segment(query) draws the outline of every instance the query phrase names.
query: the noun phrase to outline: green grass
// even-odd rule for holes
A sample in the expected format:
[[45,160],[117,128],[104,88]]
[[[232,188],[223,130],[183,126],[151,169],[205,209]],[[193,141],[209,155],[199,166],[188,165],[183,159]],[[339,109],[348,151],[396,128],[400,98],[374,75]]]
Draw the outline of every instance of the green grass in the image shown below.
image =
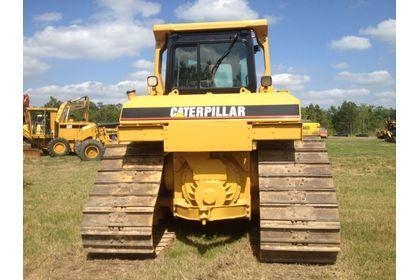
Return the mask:
[[395,279],[395,229],[396,193],[395,180],[396,176],[395,145],[374,139],[338,139],[328,141],[328,148],[333,168],[334,182],[338,192],[342,228],[343,248],[342,261],[352,265],[359,279]]
[[254,255],[250,243],[252,228],[250,223],[238,221],[205,226],[193,225],[181,221],[177,225],[175,242],[155,259],[87,259],[82,247],[79,233],[82,209],[95,178],[99,162],[82,162],[77,157],[53,158],[47,157],[24,159],[24,279],[395,279],[395,171],[395,145],[371,138],[366,139],[352,138],[329,138],[327,144],[332,165],[335,185],[337,189],[341,222],[342,250],[335,265],[305,265],[260,263]]

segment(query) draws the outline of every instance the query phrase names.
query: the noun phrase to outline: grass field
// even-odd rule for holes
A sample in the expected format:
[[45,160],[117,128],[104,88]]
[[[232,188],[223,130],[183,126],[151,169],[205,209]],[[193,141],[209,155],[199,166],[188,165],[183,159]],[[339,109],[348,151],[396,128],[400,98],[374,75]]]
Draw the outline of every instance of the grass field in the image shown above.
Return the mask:
[[288,279],[395,279],[395,260],[396,256],[395,243],[396,174],[395,145],[371,138],[362,139],[354,138],[331,138],[326,141],[333,169],[334,181],[338,195],[341,224],[342,250],[335,265],[311,265],[259,263],[252,251],[249,240],[252,230],[251,224],[244,222],[225,223],[198,229],[184,222],[179,222],[175,242],[155,259],[87,259],[82,247],[79,233],[82,209],[95,178],[99,162],[82,162],[75,156],[60,158],[41,157],[24,159],[24,268],[24,279]]

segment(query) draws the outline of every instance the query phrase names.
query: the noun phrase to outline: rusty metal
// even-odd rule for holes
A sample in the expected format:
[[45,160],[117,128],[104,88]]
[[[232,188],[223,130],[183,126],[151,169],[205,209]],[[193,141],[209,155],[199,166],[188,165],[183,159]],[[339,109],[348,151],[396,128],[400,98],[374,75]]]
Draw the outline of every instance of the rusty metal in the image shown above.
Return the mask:
[[81,231],[83,246],[89,253],[105,253],[128,254],[155,256],[168,244],[174,239],[174,233],[166,230],[164,217],[165,205],[161,203],[160,190],[164,157],[161,146],[151,143],[138,143],[136,144],[117,144],[107,146],[95,183],[91,190],[89,198],[84,207]]
[[337,199],[332,180],[331,168],[326,151],[325,142],[319,138],[304,139],[303,141],[296,141],[287,152],[279,152],[275,146],[259,149],[258,154],[260,214],[260,260],[268,262],[330,263],[335,263],[340,247],[340,225]]
[[23,154],[25,158],[30,157],[38,157],[42,155],[42,151],[38,149],[32,147],[30,143],[23,143]]

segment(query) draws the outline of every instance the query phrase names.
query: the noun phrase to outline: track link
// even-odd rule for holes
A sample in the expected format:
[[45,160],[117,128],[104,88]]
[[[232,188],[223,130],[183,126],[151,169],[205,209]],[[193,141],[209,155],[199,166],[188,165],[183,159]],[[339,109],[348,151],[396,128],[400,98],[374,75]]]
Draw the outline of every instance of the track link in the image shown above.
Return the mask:
[[165,228],[164,209],[160,202],[162,198],[161,180],[164,160],[162,145],[154,143],[132,143],[128,144],[115,144],[107,146],[95,183],[91,190],[89,198],[84,207],[81,231],[83,246],[88,253],[101,254],[132,254],[150,256],[155,256],[169,243],[174,239],[174,233],[169,231]]
[[258,150],[259,192],[260,208],[260,260],[268,262],[326,263],[335,263],[340,247],[340,224],[337,198],[333,184],[330,164],[324,140],[317,137],[286,143],[270,142],[260,146]]

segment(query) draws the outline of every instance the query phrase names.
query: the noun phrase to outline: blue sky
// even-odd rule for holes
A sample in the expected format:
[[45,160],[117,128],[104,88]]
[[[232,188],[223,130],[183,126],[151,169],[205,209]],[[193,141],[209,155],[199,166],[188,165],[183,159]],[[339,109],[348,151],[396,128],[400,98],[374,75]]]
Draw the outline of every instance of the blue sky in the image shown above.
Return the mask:
[[64,100],[88,94],[93,102],[109,103],[124,102],[126,90],[134,88],[139,92],[145,92],[145,78],[152,70],[154,39],[151,26],[156,23],[168,23],[265,18],[269,19],[269,34],[273,81],[277,89],[288,89],[301,100],[303,106],[313,103],[325,108],[339,105],[345,100],[361,103],[395,108],[396,76],[396,2],[387,0],[296,1],[194,0],[185,1],[101,0],[92,1],[82,0],[64,1],[44,0],[42,1],[23,1],[23,90],[30,93],[32,105],[43,105],[52,96]]

